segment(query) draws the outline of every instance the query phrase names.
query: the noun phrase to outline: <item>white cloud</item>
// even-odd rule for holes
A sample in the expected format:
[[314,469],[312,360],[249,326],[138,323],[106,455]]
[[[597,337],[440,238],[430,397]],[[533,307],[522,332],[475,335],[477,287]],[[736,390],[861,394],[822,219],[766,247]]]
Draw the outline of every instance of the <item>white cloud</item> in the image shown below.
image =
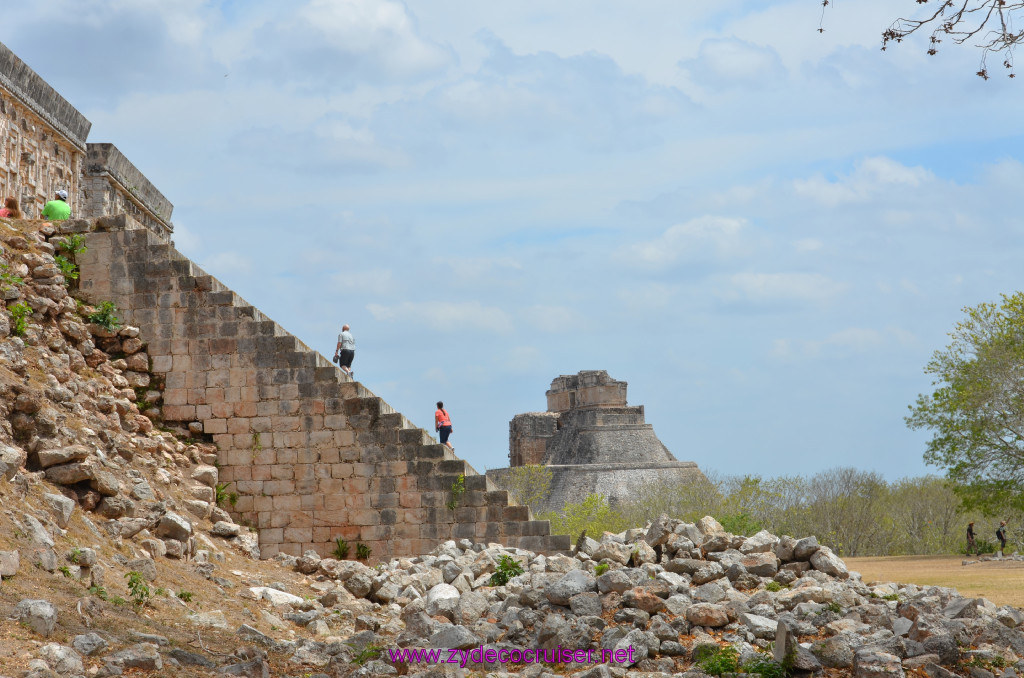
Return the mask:
[[756,303],[789,301],[820,302],[828,301],[843,292],[848,286],[819,273],[738,273],[729,277],[725,284],[718,289],[719,296],[728,301],[747,301]]
[[521,314],[524,321],[524,325],[534,331],[553,333],[562,333],[579,332],[585,329],[591,324],[587,317],[577,310],[563,306],[543,305],[535,305],[522,310]]
[[694,81],[716,89],[733,86],[753,87],[757,89],[774,86],[776,82],[787,75],[777,52],[770,47],[756,45],[736,38],[731,37],[704,40],[701,44],[696,58],[681,62],[680,66],[688,75]]
[[833,333],[822,339],[812,340],[775,339],[770,352],[776,359],[791,360],[845,356],[892,350],[893,347],[914,347],[918,341],[913,333],[898,327],[889,327],[882,329],[859,327],[850,327]]
[[420,303],[404,302],[396,305],[368,304],[366,307],[375,320],[382,322],[393,322],[408,326],[424,325],[440,332],[449,333],[469,331],[477,331],[500,334],[511,332],[514,326],[512,320],[504,310],[491,306],[485,306],[479,302],[447,302],[429,301]]
[[419,36],[404,4],[385,0],[311,0],[296,12],[311,33],[318,34],[339,52],[372,55],[389,73],[403,77],[437,69],[448,61],[448,53]]
[[714,216],[704,216],[679,224],[673,225],[656,239],[638,244],[633,247],[634,254],[647,265],[666,266],[677,262],[711,258],[718,259],[729,259],[746,254],[749,249],[742,236],[747,224],[746,219]]
[[[393,270],[388,268],[377,268],[353,269],[346,265],[343,270],[331,275],[330,279],[338,294],[345,295],[357,293],[365,295],[370,294],[382,295],[395,292],[398,288]],[[336,258],[335,254],[327,259]]]
[[793,182],[793,187],[797,196],[813,200],[828,207],[836,207],[843,204],[868,202],[893,189],[902,190],[916,189],[934,180],[934,175],[929,171],[921,167],[909,167],[886,157],[871,157],[861,161],[853,172],[831,181],[820,175],[806,179],[798,179]]
[[435,265],[444,266],[450,268],[453,274],[463,279],[474,280],[493,277],[498,271],[520,271],[523,267],[519,260],[509,257],[439,257],[434,259]]
[[805,238],[794,241],[793,244],[795,251],[802,253],[806,253],[818,251],[822,249],[824,243],[820,240],[815,238]]
[[238,252],[220,252],[207,257],[202,260],[202,268],[213,275],[246,274],[252,270],[253,262],[251,257],[243,255]]

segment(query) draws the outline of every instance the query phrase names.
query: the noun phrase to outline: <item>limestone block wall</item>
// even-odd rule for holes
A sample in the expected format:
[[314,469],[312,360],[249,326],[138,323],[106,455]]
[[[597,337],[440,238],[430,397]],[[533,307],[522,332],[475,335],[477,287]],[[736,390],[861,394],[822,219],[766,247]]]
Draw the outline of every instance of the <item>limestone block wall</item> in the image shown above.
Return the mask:
[[624,407],[627,401],[627,382],[613,380],[604,370],[583,371],[575,375],[562,375],[553,380],[551,387],[546,394],[549,412],[562,412],[585,407]]
[[[233,509],[237,519],[257,527],[264,558],[283,552],[297,555],[309,548],[328,555],[337,537],[371,546],[374,558],[425,553],[441,541],[454,538],[494,541],[547,552],[569,549],[569,536],[551,536],[548,521],[533,521],[527,507],[514,505],[505,493],[359,383],[345,381],[340,370],[178,252],[159,235],[126,218],[67,223],[65,229],[85,231],[88,250],[78,257],[82,268],[80,290],[90,301],[113,300],[122,311],[123,320],[139,326],[148,343],[153,372],[164,375],[163,415],[165,420],[198,425],[219,447],[220,479],[241,495]],[[465,492],[454,511],[446,506],[458,475],[465,475]]]
[[80,216],[87,218],[118,214],[128,214],[154,232],[168,236],[174,231],[170,220],[174,205],[111,143],[88,143],[82,185],[83,202]]
[[0,42],[0,201],[9,196],[17,197],[27,218],[37,218],[45,202],[51,199],[57,189],[68,190],[73,215],[81,208],[80,179],[86,139],[92,124],[37,74]]
[[510,421],[509,450],[509,461],[511,467],[538,464],[542,463],[546,454],[547,441],[557,432],[559,415],[555,413],[545,412],[541,413],[528,413],[517,415]]

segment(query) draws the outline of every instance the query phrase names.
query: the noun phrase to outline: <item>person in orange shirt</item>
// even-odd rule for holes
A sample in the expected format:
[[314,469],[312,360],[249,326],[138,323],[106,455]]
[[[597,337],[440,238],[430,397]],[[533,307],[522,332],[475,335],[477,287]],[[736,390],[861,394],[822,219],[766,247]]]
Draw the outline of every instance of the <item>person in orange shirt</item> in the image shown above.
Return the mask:
[[454,430],[449,415],[445,409],[442,401],[438,401],[435,413],[435,430],[439,432],[441,443],[445,445],[454,452],[454,447],[449,441],[449,437]]

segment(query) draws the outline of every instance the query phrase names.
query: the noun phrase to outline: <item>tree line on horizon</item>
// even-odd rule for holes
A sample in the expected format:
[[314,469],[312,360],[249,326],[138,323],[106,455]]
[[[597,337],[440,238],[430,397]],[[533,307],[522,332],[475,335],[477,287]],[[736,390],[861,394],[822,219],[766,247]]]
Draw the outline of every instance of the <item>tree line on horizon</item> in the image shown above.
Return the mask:
[[[595,493],[577,504],[569,503],[560,511],[534,512],[538,519],[551,521],[552,532],[576,537],[585,530],[589,537],[599,539],[605,531],[618,532],[647,524],[662,514],[694,523],[707,514],[716,518],[729,532],[748,536],[765,529],[777,535],[789,535],[799,538],[812,535],[844,557],[966,553],[966,526],[974,520],[978,545],[983,553],[995,551],[995,531],[1000,519],[1010,518],[1011,524],[1019,526],[1024,516],[1012,509],[992,517],[977,509],[967,510],[948,481],[934,475],[887,481],[878,473],[850,468],[835,468],[807,476],[796,475],[765,478],[756,475],[725,476],[712,473],[702,478],[667,483],[650,481],[630,488],[631,501],[612,505],[606,497]],[[533,508],[546,496],[551,472],[541,465],[512,468],[507,488],[514,499]]]
[[[924,372],[932,376],[933,393],[919,395],[905,420],[911,429],[927,429],[934,433],[924,453],[925,462],[944,471],[944,477],[927,475],[888,482],[879,473],[851,468],[834,468],[809,476],[711,476],[672,483],[650,482],[630,488],[630,501],[613,506],[601,495],[591,495],[578,504],[567,504],[563,510],[537,514],[537,518],[550,520],[553,532],[576,536],[585,530],[590,537],[644,525],[663,513],[689,522],[711,514],[731,533],[749,535],[761,530],[798,537],[814,535],[843,557],[966,553],[966,526],[973,521],[981,552],[995,551],[995,532],[1000,520],[1008,520],[1009,554],[1024,543],[1024,291],[963,309],[964,317],[949,334],[950,344],[934,353]],[[552,472],[541,465],[512,468],[505,485],[512,497],[520,503],[537,508],[549,492]]]

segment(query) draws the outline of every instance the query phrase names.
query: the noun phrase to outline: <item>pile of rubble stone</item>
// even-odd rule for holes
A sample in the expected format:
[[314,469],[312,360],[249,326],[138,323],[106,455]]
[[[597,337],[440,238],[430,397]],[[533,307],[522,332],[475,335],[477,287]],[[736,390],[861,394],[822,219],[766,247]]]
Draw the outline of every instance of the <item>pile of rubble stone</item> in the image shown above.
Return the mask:
[[[710,516],[692,525],[663,516],[647,529],[604,536],[601,542],[586,538],[574,555],[545,556],[497,545],[447,542],[428,556],[395,560],[372,569],[357,562],[322,559],[310,551],[300,558],[280,555],[276,559],[322,580],[321,604],[289,619],[309,625],[331,614],[331,605],[354,598],[376,603],[375,610],[357,619],[363,630],[343,642],[358,652],[386,648],[357,671],[363,676],[458,668],[458,664],[410,667],[391,660],[389,648],[509,649],[525,648],[634,649],[632,664],[598,663],[570,668],[582,678],[595,678],[637,671],[657,674],[700,673],[701,647],[735,646],[740,664],[761,656],[798,673],[842,672],[860,677],[899,676],[921,669],[933,678],[948,678],[953,672],[978,678],[1009,677],[1024,668],[1024,613],[1015,608],[963,597],[948,588],[865,583],[816,538],[777,537],[765,531],[750,537],[729,534]],[[555,671],[550,667],[525,667],[467,660],[467,667],[499,675],[525,670],[534,675]],[[502,587],[489,584],[504,555],[515,560],[525,570]],[[324,667],[333,661],[330,646],[306,647],[305,655]]]

